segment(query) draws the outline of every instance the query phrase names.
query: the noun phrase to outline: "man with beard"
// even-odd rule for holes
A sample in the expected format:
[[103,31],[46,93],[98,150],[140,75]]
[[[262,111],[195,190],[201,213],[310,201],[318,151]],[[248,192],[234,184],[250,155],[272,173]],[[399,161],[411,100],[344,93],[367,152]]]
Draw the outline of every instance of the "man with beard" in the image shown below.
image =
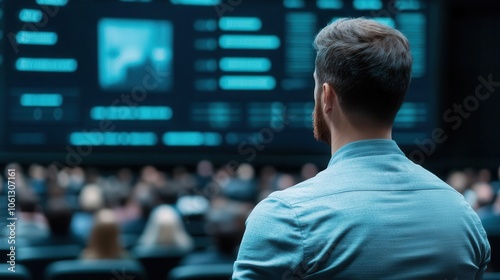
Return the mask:
[[246,229],[234,267],[233,279],[477,279],[481,279],[490,258],[490,249],[485,232],[478,217],[458,192],[422,167],[411,162],[391,139],[392,125],[410,84],[412,60],[408,41],[399,31],[371,20],[359,18],[337,20],[320,31],[313,44],[316,48],[314,130],[315,138],[330,145],[332,157],[327,168],[314,177],[283,191],[274,192],[257,205],[247,220]]

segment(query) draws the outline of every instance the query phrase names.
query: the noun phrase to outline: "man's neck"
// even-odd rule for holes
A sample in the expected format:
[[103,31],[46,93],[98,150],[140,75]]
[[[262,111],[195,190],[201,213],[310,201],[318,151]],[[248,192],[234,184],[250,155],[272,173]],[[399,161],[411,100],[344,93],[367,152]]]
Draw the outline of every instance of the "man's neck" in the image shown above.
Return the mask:
[[334,153],[343,146],[349,143],[362,140],[377,139],[385,139],[392,140],[392,128],[371,128],[367,127],[363,128],[355,128],[351,126],[344,129],[331,129],[331,152],[333,157]]

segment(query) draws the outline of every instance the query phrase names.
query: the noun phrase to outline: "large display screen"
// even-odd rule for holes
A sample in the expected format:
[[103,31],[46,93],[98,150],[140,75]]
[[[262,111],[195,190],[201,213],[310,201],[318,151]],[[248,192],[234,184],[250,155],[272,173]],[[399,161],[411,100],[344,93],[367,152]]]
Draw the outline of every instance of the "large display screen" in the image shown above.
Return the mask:
[[257,154],[274,155],[319,155],[328,153],[328,147],[315,141],[312,134],[313,80],[315,53],[312,43],[317,32],[328,23],[340,17],[369,17],[401,30],[409,39],[414,60],[412,85],[406,100],[396,119],[393,136],[401,145],[412,145],[415,139],[426,136],[434,124],[435,84],[430,55],[433,51],[429,34],[435,24],[430,14],[431,0],[279,0],[35,0],[2,1],[1,20],[2,36],[0,116],[1,152],[5,159],[13,160],[24,155],[52,159],[76,151],[82,156],[121,156],[122,162],[146,161],[167,156],[177,160],[198,155],[231,156],[239,155],[250,162]]

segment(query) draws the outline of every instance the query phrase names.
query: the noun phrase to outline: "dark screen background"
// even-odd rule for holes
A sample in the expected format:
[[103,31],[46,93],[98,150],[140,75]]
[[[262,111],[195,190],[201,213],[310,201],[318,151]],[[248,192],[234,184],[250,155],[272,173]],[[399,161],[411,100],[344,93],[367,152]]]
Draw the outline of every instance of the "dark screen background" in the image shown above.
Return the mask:
[[[72,0],[64,7],[50,7],[44,12],[57,10],[38,31],[57,32],[59,41],[53,46],[18,45],[18,53],[11,45],[9,34],[24,30],[18,14],[23,8],[40,9],[35,1],[3,1],[3,19],[2,107],[0,155],[3,163],[11,161],[48,163],[117,165],[124,164],[189,164],[208,157],[219,163],[235,160],[263,164],[299,165],[308,160],[324,165],[329,159],[329,148],[313,140],[311,124],[314,58],[312,40],[321,27],[337,17],[359,16],[388,18],[420,48],[421,53],[412,50],[423,62],[423,69],[414,77],[405,107],[396,124],[394,132],[395,139],[412,159],[434,169],[441,169],[472,165],[495,167],[500,156],[499,99],[496,91],[466,118],[462,117],[460,125],[445,119],[444,114],[456,104],[462,104],[480,83],[477,76],[500,80],[499,45],[500,20],[493,1],[400,1],[408,3],[418,2],[421,6],[415,10],[394,10],[395,1],[382,1],[382,6],[364,10],[355,9],[353,1],[343,1],[342,8],[320,9],[314,1],[305,1],[302,7],[285,6],[299,1],[244,1],[224,12],[223,17],[259,18],[262,26],[256,31],[222,30],[219,25],[220,15],[212,5],[203,7],[173,5],[168,1],[154,1],[147,3]],[[124,90],[136,81],[129,77],[144,77],[154,71],[154,62],[138,59],[139,63],[128,65],[127,78],[106,89],[100,81],[103,65],[99,55],[100,49],[107,49],[99,38],[100,22],[104,19],[151,21],[149,27],[164,33],[165,39],[149,37],[147,56],[163,60],[160,71],[168,72],[165,84],[147,92],[147,96],[138,103],[145,111],[124,112],[126,116],[143,116],[144,120],[112,120],[110,124],[92,118],[98,107],[124,106],[122,94],[131,94],[134,88]],[[78,65],[76,71],[66,73],[18,71],[15,63],[22,57],[74,58]],[[279,39],[280,45],[274,49],[269,41],[266,49],[224,49],[219,39],[225,35],[247,35],[270,35]],[[57,108],[21,106],[21,95],[28,93],[57,93],[62,95],[63,103]],[[221,59],[226,58],[265,58],[271,64],[268,70],[261,60],[256,66],[263,73],[246,70],[226,71],[221,70]],[[432,140],[434,129],[441,129],[447,138],[442,144]],[[222,82],[224,76],[262,77],[256,80],[234,80]],[[105,141],[103,135],[83,134],[104,131],[113,133]],[[126,44],[136,44],[125,37],[115,39]],[[106,54],[111,57],[118,51],[108,48]],[[424,18],[423,28],[417,28],[419,18]],[[107,116],[120,114],[107,108]],[[129,26],[141,27],[132,21]],[[112,131],[101,128],[115,127]],[[233,89],[222,88],[233,85]]]

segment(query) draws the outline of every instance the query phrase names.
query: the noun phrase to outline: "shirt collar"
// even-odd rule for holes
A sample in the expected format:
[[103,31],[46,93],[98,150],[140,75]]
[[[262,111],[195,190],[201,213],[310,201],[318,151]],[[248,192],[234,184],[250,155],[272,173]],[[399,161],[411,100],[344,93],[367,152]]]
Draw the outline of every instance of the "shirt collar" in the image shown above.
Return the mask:
[[328,167],[329,167],[341,161],[352,158],[375,155],[382,155],[393,154],[404,155],[404,154],[397,145],[395,141],[387,139],[371,139],[367,140],[363,140],[351,142],[343,146],[335,152],[329,162]]

